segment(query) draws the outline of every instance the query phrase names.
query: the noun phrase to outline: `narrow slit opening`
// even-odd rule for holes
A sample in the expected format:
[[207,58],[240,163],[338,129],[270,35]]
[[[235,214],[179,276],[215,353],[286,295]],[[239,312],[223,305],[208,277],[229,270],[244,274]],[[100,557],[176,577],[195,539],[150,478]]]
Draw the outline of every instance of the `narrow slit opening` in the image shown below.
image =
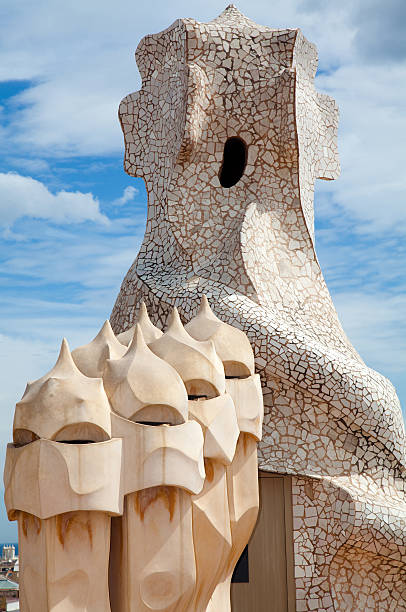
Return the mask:
[[92,444],[95,442],[92,440],[88,440],[79,439],[75,440],[56,440],[56,442],[66,444]]
[[240,380],[249,378],[249,375],[240,375],[234,376],[230,375],[226,375],[225,378],[228,379],[236,379]]
[[139,424],[150,426],[160,426],[164,425],[171,426],[172,424],[173,423],[165,422],[147,421],[142,421],[136,420],[135,422]]

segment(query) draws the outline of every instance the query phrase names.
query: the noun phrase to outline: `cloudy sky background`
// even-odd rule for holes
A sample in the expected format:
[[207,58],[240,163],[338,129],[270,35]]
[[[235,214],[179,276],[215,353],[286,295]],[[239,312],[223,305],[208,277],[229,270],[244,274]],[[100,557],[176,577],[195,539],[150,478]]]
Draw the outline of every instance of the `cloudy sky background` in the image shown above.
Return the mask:
[[[142,181],[126,176],[122,169],[123,142],[116,112],[120,100],[126,94],[139,88],[140,82],[133,54],[141,36],[164,29],[178,17],[191,17],[208,22],[226,7],[217,1],[196,2],[151,0],[147,2],[94,0],[9,0],[0,6],[0,189],[1,281],[0,353],[2,380],[0,388],[0,460],[2,465],[6,442],[10,440],[14,405],[23,393],[26,381],[43,375],[55,362],[62,335],[67,337],[72,347],[90,341],[109,314],[123,277],[135,257],[142,237],[146,210],[146,195]],[[316,245],[322,268],[346,332],[367,363],[390,378],[396,387],[404,407],[406,403],[406,275],[405,271],[406,191],[405,154],[406,122],[406,3],[402,0],[249,0],[241,0],[237,8],[259,23],[277,27],[299,27],[319,48],[318,90],[331,94],[339,104],[341,115],[339,145],[343,176],[334,182],[317,182],[315,199]],[[16,540],[16,524],[8,524],[3,509],[0,518],[0,542]]]

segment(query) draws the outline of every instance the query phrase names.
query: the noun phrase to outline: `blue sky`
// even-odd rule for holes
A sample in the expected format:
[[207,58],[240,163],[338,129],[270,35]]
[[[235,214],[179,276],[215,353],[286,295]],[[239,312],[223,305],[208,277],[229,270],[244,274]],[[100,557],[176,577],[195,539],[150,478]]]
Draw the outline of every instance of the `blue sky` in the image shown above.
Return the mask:
[[[73,348],[90,340],[110,313],[122,279],[136,255],[142,237],[146,211],[146,194],[142,181],[127,176],[122,169],[123,142],[117,116],[118,103],[124,95],[139,88],[139,77],[134,60],[134,51],[142,35],[162,30],[180,16],[209,21],[226,7],[214,1],[197,2],[152,0],[141,5],[127,0],[117,0],[114,6],[105,0],[46,0],[10,2],[1,5],[0,72],[0,225],[1,247],[0,356],[3,381],[0,390],[1,425],[1,463],[11,432],[14,404],[22,396],[27,380],[38,378],[53,365],[63,335]],[[342,175],[338,181],[317,183],[315,200],[316,244],[321,266],[345,330],[367,364],[388,376],[397,388],[402,404],[406,406],[406,276],[405,269],[406,193],[405,152],[406,128],[406,44],[404,35],[406,4],[401,0],[274,0],[270,2],[243,0],[237,7],[254,20],[273,27],[299,27],[319,49],[318,89],[336,97],[341,113],[339,140]],[[16,540],[16,525],[8,523],[3,509],[0,516],[0,541]]]

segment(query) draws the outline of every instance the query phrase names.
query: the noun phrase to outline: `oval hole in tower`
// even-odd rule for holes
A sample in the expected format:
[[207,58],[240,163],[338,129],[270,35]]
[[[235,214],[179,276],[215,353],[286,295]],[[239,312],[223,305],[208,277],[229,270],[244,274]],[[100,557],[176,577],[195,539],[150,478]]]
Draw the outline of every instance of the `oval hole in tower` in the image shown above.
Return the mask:
[[231,137],[226,142],[224,147],[223,160],[219,176],[220,185],[225,188],[229,188],[235,185],[240,180],[244,173],[247,161],[247,146],[245,142],[238,137]]

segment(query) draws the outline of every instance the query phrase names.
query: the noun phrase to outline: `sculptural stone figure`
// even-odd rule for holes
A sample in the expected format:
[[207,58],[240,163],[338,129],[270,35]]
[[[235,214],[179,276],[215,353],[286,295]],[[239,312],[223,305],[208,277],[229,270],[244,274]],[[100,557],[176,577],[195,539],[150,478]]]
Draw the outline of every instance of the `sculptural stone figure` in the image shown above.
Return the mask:
[[[56,365],[43,378],[28,384],[22,400],[16,406],[13,433],[14,443],[8,446],[4,478],[6,504],[10,520],[18,520],[19,531],[21,612],[137,612],[155,610],[170,612],[225,612],[230,609],[230,578],[235,565],[255,526],[259,504],[256,450],[262,431],[263,405],[259,376],[255,374],[252,348],[244,333],[218,320],[204,297],[198,318],[189,322],[190,334],[183,326],[175,308],[165,334],[150,322],[144,303],[140,308],[137,324],[116,338],[107,320],[93,341],[71,352],[64,339]],[[244,372],[244,380],[238,378],[238,372]]]
[[110,320],[116,334],[133,326],[140,301],[145,301],[154,323],[162,328],[172,307],[177,304],[182,318],[187,319],[195,312],[203,292],[210,297],[217,317],[246,331],[254,351],[261,378],[265,409],[263,436],[259,449],[260,469],[292,476],[294,525],[296,610],[345,611],[406,610],[404,585],[406,552],[405,431],[398,399],[390,382],[366,366],[343,332],[314,252],[313,197],[315,179],[334,179],[340,174],[336,142],[338,111],[333,99],[314,90],[317,50],[297,29],[273,29],[253,23],[231,5],[210,24],[182,18],[161,33],[144,37],[135,54],[142,79],[142,88],[121,101],[119,114],[125,140],[125,171],[144,179],[148,194],[148,220],[143,244],[123,283]]

